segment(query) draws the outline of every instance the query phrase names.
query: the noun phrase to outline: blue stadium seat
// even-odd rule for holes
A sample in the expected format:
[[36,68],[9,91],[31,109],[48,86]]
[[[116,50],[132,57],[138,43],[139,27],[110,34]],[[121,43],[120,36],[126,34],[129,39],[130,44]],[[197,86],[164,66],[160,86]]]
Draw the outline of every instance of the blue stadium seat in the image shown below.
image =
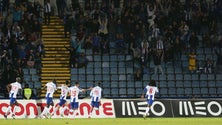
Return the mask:
[[111,87],[110,82],[103,82],[102,84],[102,88],[110,88]]
[[215,75],[213,74],[208,74],[207,80],[210,81],[216,80],[215,79]]
[[118,74],[126,74],[126,70],[125,67],[121,67],[123,68],[118,68]]
[[95,70],[94,68],[94,73],[98,75],[98,74],[102,74],[102,72],[101,68],[96,68]]
[[103,81],[109,81],[110,79],[110,75],[104,74],[102,76]]
[[35,68],[31,68],[29,69],[30,71],[31,76],[32,75],[36,75],[37,74],[37,70]]
[[175,95],[177,91],[176,92],[176,88],[169,88],[168,90],[168,94],[171,95]]
[[178,74],[175,75],[175,77],[176,81],[180,81],[183,80],[183,75],[178,73]]
[[222,74],[216,74],[216,80],[222,81]]
[[174,75],[175,74],[168,74],[167,76],[167,80],[171,81],[175,80]]
[[217,93],[217,92],[216,88],[209,88],[209,94],[214,95],[214,97]]
[[208,81],[208,87],[211,88],[215,88],[216,86],[216,82],[214,81]]
[[201,92],[200,88],[193,88],[193,93],[195,97],[199,97],[201,93]]
[[200,80],[207,80],[208,77],[207,74],[201,74],[200,76]]
[[184,86],[184,85],[183,81],[176,81],[175,85],[177,89],[178,88],[183,88]]
[[185,91],[185,96],[190,97],[193,95],[192,88],[186,88],[185,86],[184,91],[185,89],[184,93]]
[[126,75],[125,74],[121,74],[120,76],[119,74],[119,81],[125,81],[126,79]]
[[109,62],[110,61],[109,57],[111,56],[108,55],[103,55],[102,58],[103,63],[105,60],[105,62]]
[[120,87],[119,92],[120,97],[127,97],[127,93],[126,88],[121,88]]
[[197,74],[192,74],[191,77],[192,80],[199,80],[199,75]]
[[175,82],[173,81],[168,81],[167,83],[167,87],[170,88],[175,88]]
[[119,86],[117,81],[114,82],[113,80],[111,83],[111,88],[118,88]]
[[209,86],[208,85],[207,81],[200,81],[200,86],[201,88],[205,88]]
[[29,75],[29,69],[25,68],[23,68],[23,71],[24,75]]
[[[94,75],[87,75],[86,77],[87,81],[94,81]],[[81,76],[83,75],[78,75]]]
[[78,79],[78,75],[71,74],[71,81],[77,81]]
[[177,88],[176,90],[176,94],[181,97],[183,97],[185,93],[184,92],[184,88]]
[[108,98],[112,95],[110,95],[111,93],[111,92],[110,88],[103,88],[103,97]]
[[133,88],[127,88],[127,93],[128,97],[135,97],[135,89]]
[[127,84],[127,88],[135,88],[135,85],[133,81],[128,81]]
[[118,62],[118,67],[125,67],[125,62]]
[[86,69],[86,73],[89,74],[94,74],[94,68],[92,67],[87,67]]
[[109,62],[102,62],[102,66],[103,68],[107,67],[111,67],[109,65]]
[[87,68],[93,68],[94,66],[94,62],[90,62],[87,64]]
[[129,73],[133,74],[134,72],[132,67],[127,67],[126,70],[127,73]]
[[140,81],[136,81],[135,83],[135,87],[138,88],[143,88],[142,82]]
[[208,88],[201,88],[201,93],[202,95],[207,94],[207,95],[211,93],[208,92]]
[[110,67],[112,67],[117,68],[118,66],[117,62],[112,61],[111,63],[110,61]]
[[118,61],[118,56],[116,55],[111,55],[110,57],[110,61]]
[[184,81],[184,88],[191,88],[191,81]]
[[37,75],[32,75],[31,80],[34,82],[36,82],[40,80],[39,76]]
[[29,75],[24,75],[24,81],[29,82],[27,81],[31,81],[31,76]]
[[111,80],[116,81],[120,80],[119,79],[119,75],[113,74],[111,76]]
[[191,80],[191,75],[189,74],[184,74],[184,80]]
[[125,55],[118,55],[118,61],[125,61]]
[[71,74],[77,74],[77,69],[75,68],[71,68]]
[[110,71],[109,67],[106,67],[102,68],[102,73],[105,74],[109,74],[110,72]]
[[127,83],[125,82],[119,82],[119,88],[126,88],[127,87]]
[[159,95],[160,93],[161,97],[167,97],[168,95],[168,89],[166,88],[160,88],[159,91]]
[[199,81],[195,81],[197,80],[191,82],[193,83],[191,84],[193,88],[199,88],[200,86],[200,85]]
[[119,97],[119,89],[115,88],[111,88],[111,97],[115,97],[113,98],[118,97]]
[[78,80],[81,81],[85,81],[86,80],[86,76],[82,74],[83,75],[78,75]]
[[102,55],[95,55],[93,56],[94,62],[100,62],[102,57],[100,56]]
[[216,87],[221,88],[222,88],[222,80],[217,80],[216,83]]
[[111,74],[117,74],[118,69],[117,68],[117,67],[114,68],[113,66],[110,71]]
[[34,88],[39,89],[42,87],[42,83],[40,82],[34,82]]
[[78,68],[78,70],[77,70],[79,74],[85,74],[86,71],[85,68]]
[[102,81],[102,75],[98,74],[96,75],[95,76],[95,81]]

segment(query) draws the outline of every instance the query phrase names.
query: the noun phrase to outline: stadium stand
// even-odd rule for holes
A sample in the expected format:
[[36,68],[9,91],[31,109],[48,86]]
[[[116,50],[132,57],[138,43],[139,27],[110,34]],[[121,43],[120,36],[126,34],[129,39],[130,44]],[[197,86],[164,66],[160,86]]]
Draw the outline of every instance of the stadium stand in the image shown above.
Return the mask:
[[[72,6],[67,4],[67,15],[57,15],[55,11],[51,17],[51,25],[43,24],[43,12],[35,10],[34,14],[41,25],[41,35],[37,35],[39,31],[31,31],[35,34],[25,34],[30,40],[32,35],[38,37],[30,42],[41,41],[40,44],[34,45],[34,51],[40,53],[41,66],[30,67],[26,65],[22,66],[23,76],[23,84],[27,82],[34,91],[37,98],[44,97],[45,91],[41,89],[45,83],[57,78],[59,84],[63,84],[68,79],[72,86],[77,80],[83,89],[93,86],[94,82],[101,82],[103,90],[103,97],[108,98],[139,98],[144,87],[148,84],[151,79],[157,80],[160,92],[157,97],[164,98],[216,98],[221,97],[222,79],[222,73],[218,71],[218,55],[214,52],[221,49],[221,35],[222,31],[221,14],[222,1],[217,1],[208,3],[213,9],[207,8],[203,2],[194,2],[188,3],[172,1],[167,4],[163,1],[159,2],[148,2],[136,0],[134,2],[123,0],[118,3],[123,8],[118,8],[107,1],[98,0],[96,4],[92,4],[90,9],[84,7],[85,1],[81,0],[78,5]],[[6,49],[9,53],[15,49],[4,46],[4,37],[1,37],[1,80],[2,78],[0,89],[2,90],[0,94],[0,98],[6,98],[5,89],[5,84],[13,81],[13,77],[9,80],[5,79],[6,66],[10,61],[4,63],[4,49]],[[154,74],[154,70],[155,66],[152,54],[156,49],[160,51],[156,42],[160,37],[163,40],[164,52],[160,65],[163,69],[164,74]],[[188,68],[190,64],[189,59],[189,52],[194,50],[196,55],[196,68],[195,72],[191,72]],[[148,16],[147,7],[156,8],[150,11],[156,11],[156,18],[154,22],[157,27],[152,26],[151,22],[147,22]],[[108,19],[108,34],[98,34],[99,28],[106,25],[98,22],[99,17],[103,20]],[[139,68],[142,71],[141,80],[135,80],[134,75]],[[1,28],[0,35],[7,36],[6,28],[6,24],[2,23]],[[23,44],[28,55],[32,47],[26,40]],[[208,23],[203,22],[201,15],[196,14],[198,9],[202,14],[206,14]],[[211,71],[206,70],[206,60],[210,59],[212,64]],[[161,6],[167,7],[169,3],[172,7],[167,12],[162,10]],[[6,20],[10,16],[2,15],[0,17],[7,23],[11,22]],[[144,48],[141,44],[147,41],[149,44],[149,48]],[[43,9],[40,3],[37,2],[33,4],[35,8],[39,7]],[[97,40],[96,34],[100,39],[98,48],[95,47]],[[186,15],[187,9],[190,9],[193,15]],[[25,62],[30,58],[17,57]],[[30,15],[34,12],[27,10],[25,14]],[[65,36],[67,26],[70,28],[69,33]],[[82,98],[87,97],[89,93],[81,94]],[[100,13],[95,13],[93,8],[97,8]],[[159,34],[154,34],[157,29],[161,30]],[[10,27],[12,27],[16,24],[14,19]],[[12,9],[17,7],[11,3]],[[55,95],[59,98],[59,90]],[[184,17],[190,16],[194,18],[189,19]],[[116,21],[121,17],[120,24]],[[77,15],[68,15],[73,12]],[[217,26],[212,25],[214,20]],[[30,20],[34,22],[35,16]],[[22,22],[20,26],[25,28]],[[197,15],[198,19],[192,16]],[[198,8],[198,3],[202,8]],[[132,15],[127,15],[128,11]],[[28,30],[33,30],[31,26]],[[75,54],[71,49],[75,49]],[[2,11],[7,13],[6,9]],[[89,43],[85,44],[88,39]],[[10,10],[14,13],[14,9]],[[16,38],[19,43],[19,38]],[[196,36],[192,34],[195,32]],[[21,56],[23,51],[21,50]],[[45,50],[40,52],[39,50]],[[10,60],[16,62],[15,60]]]

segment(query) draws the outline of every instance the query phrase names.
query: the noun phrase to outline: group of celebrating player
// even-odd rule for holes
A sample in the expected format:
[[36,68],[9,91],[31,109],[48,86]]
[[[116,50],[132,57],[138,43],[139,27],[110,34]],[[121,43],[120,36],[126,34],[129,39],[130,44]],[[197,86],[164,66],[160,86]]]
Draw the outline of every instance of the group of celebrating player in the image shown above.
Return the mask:
[[[62,109],[60,115],[63,117],[65,110],[68,109],[66,99],[69,92],[70,96],[70,111],[69,109],[70,114],[72,114],[71,118],[75,118],[78,112],[79,102],[79,98],[78,97],[80,92],[84,92],[90,90],[91,104],[91,108],[87,118],[91,118],[93,110],[98,110],[100,105],[102,89],[100,86],[100,82],[96,83],[94,87],[91,87],[87,89],[80,89],[78,81],[77,83],[76,81],[74,86],[68,87],[69,83],[67,80],[66,83],[61,85],[60,87],[56,87],[57,82],[56,81],[56,80],[51,81],[53,82],[49,82],[44,86],[47,90],[46,95],[46,104],[47,104],[44,108],[44,109],[40,115],[39,118],[47,118],[51,117],[56,114],[56,113],[62,106]],[[20,83],[21,79],[17,76],[16,81],[17,82],[12,83],[7,86],[7,90],[9,91],[10,103],[10,104],[6,110],[4,116],[6,119],[10,112],[12,113],[12,117],[15,118],[15,114],[18,103],[16,100],[16,96],[20,88],[21,90],[22,88]],[[144,89],[141,97],[144,98],[144,94],[145,94],[147,102],[147,106],[143,116],[145,118],[150,115],[149,114],[150,108],[153,104],[154,98],[156,92],[159,92],[157,87],[156,86],[156,82],[155,80],[151,80],[149,84]],[[54,93],[57,89],[61,89],[60,101],[58,105],[54,108],[53,95]],[[54,112],[50,113],[50,106],[52,106],[53,107],[53,111]],[[14,106],[14,110],[12,112],[12,110],[13,105]]]
[[[100,86],[100,81],[99,83],[95,83],[95,86],[87,89],[83,89],[79,88],[79,83],[75,81],[75,85],[70,87],[68,87],[69,83],[70,82],[66,81],[66,84],[62,84],[60,87],[56,87],[57,82],[56,81],[56,80],[51,81],[53,82],[48,82],[45,86],[46,90],[47,88],[46,97],[46,105],[43,110],[39,117],[40,118],[47,118],[51,117],[56,114],[56,113],[62,106],[62,109],[60,115],[63,116],[66,109],[68,109],[66,99],[69,92],[70,96],[70,114],[72,114],[71,118],[75,118],[78,112],[79,103],[78,99],[79,95],[80,92],[84,92],[88,90],[91,90],[90,94],[91,100],[91,107],[90,111],[88,115],[88,118],[91,118],[93,110],[98,110],[100,105],[101,95],[102,90]],[[18,103],[16,99],[16,96],[20,88],[21,90],[22,88],[20,83],[21,79],[18,77],[17,79],[16,77],[16,82],[12,83],[7,86],[8,92],[9,90],[10,103],[4,115],[4,116],[6,119],[9,114],[10,111],[12,113],[12,117],[15,118],[15,114]],[[54,92],[58,89],[61,89],[60,101],[58,105],[54,108],[53,96]],[[50,106],[53,107],[53,111],[51,114],[50,111]],[[14,105],[14,109],[12,112],[12,108]]]

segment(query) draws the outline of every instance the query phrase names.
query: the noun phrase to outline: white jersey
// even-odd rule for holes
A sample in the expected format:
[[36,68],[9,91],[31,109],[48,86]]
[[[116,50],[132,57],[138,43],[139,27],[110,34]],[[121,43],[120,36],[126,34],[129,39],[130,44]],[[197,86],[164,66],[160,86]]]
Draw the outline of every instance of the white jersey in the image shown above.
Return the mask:
[[146,91],[146,95],[147,99],[151,99],[154,100],[155,93],[158,92],[159,92],[157,87],[147,85],[144,90]]
[[92,100],[90,101],[99,102],[100,102],[102,89],[100,88],[102,87],[97,86],[95,87],[91,90],[90,95]]
[[69,88],[70,92],[70,101],[73,102],[78,102],[78,96],[81,91],[82,93],[82,90],[76,86],[73,86]]
[[52,82],[49,82],[45,85],[47,86],[47,90],[46,97],[53,97],[53,95],[56,89],[56,85]]
[[62,86],[57,88],[60,89],[61,89],[60,99],[62,99],[66,100],[69,89],[66,85],[60,85]]
[[12,83],[9,85],[11,85],[11,89],[10,92],[9,97],[16,98],[17,94],[19,89],[22,89],[21,84],[17,82]]

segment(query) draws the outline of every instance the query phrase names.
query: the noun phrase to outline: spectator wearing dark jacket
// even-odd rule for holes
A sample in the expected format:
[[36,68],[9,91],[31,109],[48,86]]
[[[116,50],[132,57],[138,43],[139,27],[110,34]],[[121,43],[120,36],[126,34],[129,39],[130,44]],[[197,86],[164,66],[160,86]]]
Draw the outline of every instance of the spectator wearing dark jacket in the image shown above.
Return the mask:
[[214,51],[217,56],[216,67],[216,73],[221,73],[222,71],[221,72],[222,68],[222,51],[221,50],[219,51],[215,48],[214,47]]
[[161,52],[157,52],[155,49],[153,52],[153,59],[155,67],[154,68],[154,75],[158,74],[157,73],[158,68],[159,70],[163,76],[163,70],[161,64],[162,59],[163,51]]

